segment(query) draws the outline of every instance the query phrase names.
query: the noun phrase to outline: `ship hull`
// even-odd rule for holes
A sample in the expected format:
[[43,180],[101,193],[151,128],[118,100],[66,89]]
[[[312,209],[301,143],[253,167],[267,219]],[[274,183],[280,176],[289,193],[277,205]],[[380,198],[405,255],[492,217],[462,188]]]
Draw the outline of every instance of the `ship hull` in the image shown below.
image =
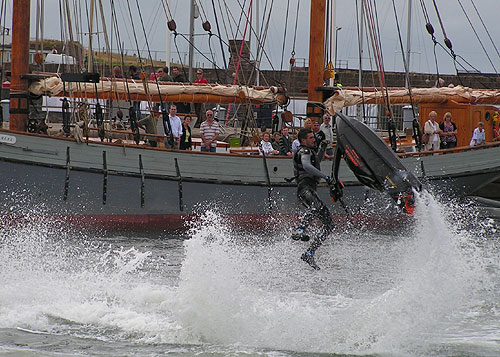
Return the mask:
[[[284,180],[293,176],[292,161],[285,157],[263,157],[173,151],[99,143],[79,144],[70,139],[4,131],[0,133],[8,138],[0,145],[1,201],[0,213],[4,219],[36,213],[60,218],[70,222],[97,226],[127,228],[185,229],[187,221],[211,209],[230,218],[240,226],[256,226],[272,217],[288,220],[296,218],[301,211],[296,202],[295,184]],[[500,147],[492,147],[486,149],[402,159],[403,164],[433,190],[447,197],[461,197],[470,194],[500,177]],[[375,217],[390,217],[397,213],[387,195],[362,186],[343,163],[339,175],[345,185],[345,201],[352,213]],[[319,187],[319,193],[323,200],[329,200],[327,187]],[[322,171],[330,173],[332,161],[322,162]],[[343,209],[332,204],[332,214],[342,216]]]

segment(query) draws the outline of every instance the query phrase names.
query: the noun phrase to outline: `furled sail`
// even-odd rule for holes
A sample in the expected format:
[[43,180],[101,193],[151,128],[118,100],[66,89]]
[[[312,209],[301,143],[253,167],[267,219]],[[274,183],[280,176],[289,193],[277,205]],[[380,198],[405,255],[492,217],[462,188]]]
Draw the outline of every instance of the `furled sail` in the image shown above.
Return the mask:
[[86,98],[113,99],[118,100],[128,100],[128,92],[130,92],[130,99],[134,101],[145,101],[160,102],[160,95],[163,102],[225,103],[251,103],[255,104],[276,103],[283,103],[286,99],[277,87],[256,87],[235,85],[170,83],[160,82],[157,86],[156,82],[135,80],[128,80],[128,88],[124,79],[101,78],[100,83],[87,83],[63,82],[60,77],[55,76],[35,81],[30,85],[29,90],[33,95],[64,96]]
[[[413,101],[416,103],[445,103],[449,101],[466,104],[500,104],[500,90],[488,89],[473,89],[461,86],[456,86],[452,88],[448,87],[438,88],[412,88]],[[332,112],[339,111],[344,107],[352,106],[364,103],[367,104],[384,104],[385,91],[366,91],[347,89],[339,89],[325,102],[325,106]],[[410,98],[408,89],[400,88],[402,89],[389,89],[388,91],[391,104],[410,104]]]

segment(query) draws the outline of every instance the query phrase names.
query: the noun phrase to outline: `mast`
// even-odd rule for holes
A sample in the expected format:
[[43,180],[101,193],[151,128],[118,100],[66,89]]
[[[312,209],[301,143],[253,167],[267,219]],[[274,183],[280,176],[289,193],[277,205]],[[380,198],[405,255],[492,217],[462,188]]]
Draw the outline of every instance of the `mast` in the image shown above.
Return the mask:
[[[168,68],[170,69],[171,51],[171,32],[169,28],[168,27],[168,16],[166,19],[167,30],[166,35],[166,45],[165,49],[166,55],[165,63]],[[167,0],[167,8],[170,9],[170,0]]]
[[256,85],[259,86],[260,84],[260,75],[259,66],[260,64],[257,57],[258,57],[259,50],[261,38],[260,40],[260,5],[259,7],[260,0],[256,0],[255,3],[255,10],[256,28],[255,35],[256,39],[255,43],[257,44],[255,45],[256,51],[256,59],[255,63],[256,67]]
[[189,75],[188,81],[191,82],[193,81],[193,62],[194,50],[193,46],[194,40],[194,27],[195,13],[196,9],[195,8],[195,4],[194,0],[191,0],[190,9],[189,33],[189,42],[190,40],[189,49],[189,72],[188,77]]
[[408,0],[408,17],[407,32],[406,61],[406,69],[405,84],[406,88],[408,88],[410,83],[409,78],[410,59],[411,53],[410,40],[411,42],[411,22],[412,4],[412,0]]
[[[355,16],[359,16],[359,36],[358,40],[359,50],[358,48],[359,54],[359,59],[358,82],[358,87],[362,89],[363,61],[363,47],[364,25],[364,1],[360,1],[360,14]],[[361,105],[357,105],[356,111],[358,120],[362,120],[363,118]]]
[[312,118],[320,118],[322,115],[322,109],[323,93],[317,89],[323,85],[324,63],[325,20],[326,0],[311,0],[310,30],[309,53],[308,91],[307,117]]
[[[337,31],[335,14],[336,12],[336,0],[333,0],[330,6],[330,31],[329,35],[330,45],[329,47],[330,51],[330,58],[328,58],[328,64],[333,63],[334,76],[329,79],[329,86],[333,86],[335,77],[337,70],[337,65],[336,61],[337,57]],[[332,56],[332,51],[334,52]]]
[[[335,36],[336,33],[335,28],[336,24],[335,17],[335,10],[338,3],[334,0],[333,1],[330,6],[330,31],[329,35],[330,45],[330,58],[327,59],[328,65],[333,64],[333,75],[328,82],[329,87],[333,87],[335,80],[335,76],[337,73],[337,63],[332,59],[337,57],[337,39]],[[332,55],[332,50],[334,52]],[[328,29],[328,24],[327,27]]]
[[29,50],[30,28],[29,24],[30,20],[30,0],[13,0],[12,37],[11,83],[10,92],[10,117],[9,128],[12,130],[25,131],[28,117],[28,80],[21,77],[29,72]]
[[93,52],[93,47],[92,40],[93,30],[94,14],[95,0],[91,0],[90,5],[90,10],[89,31],[89,47],[87,59],[87,70],[88,72],[92,72]]

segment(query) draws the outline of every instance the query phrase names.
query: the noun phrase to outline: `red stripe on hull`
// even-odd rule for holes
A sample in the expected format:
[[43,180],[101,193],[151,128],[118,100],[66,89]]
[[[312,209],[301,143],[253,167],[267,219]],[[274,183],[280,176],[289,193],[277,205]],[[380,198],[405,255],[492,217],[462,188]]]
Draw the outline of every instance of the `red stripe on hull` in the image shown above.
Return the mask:
[[[25,225],[31,222],[46,222],[50,224],[62,224],[87,230],[126,231],[136,232],[147,231],[160,231],[172,233],[184,233],[190,228],[191,222],[195,222],[200,216],[192,214],[158,214],[156,215],[39,215],[34,216],[4,215],[0,216],[3,227],[14,226],[21,223]],[[297,214],[227,214],[221,216],[221,220],[237,231],[285,230],[296,225],[301,217]],[[365,228],[369,230],[382,231],[397,228],[402,228],[411,225],[412,217],[404,214],[373,214],[369,215],[359,214],[348,215],[344,214],[336,214],[332,216],[335,223],[338,227],[358,228]]]

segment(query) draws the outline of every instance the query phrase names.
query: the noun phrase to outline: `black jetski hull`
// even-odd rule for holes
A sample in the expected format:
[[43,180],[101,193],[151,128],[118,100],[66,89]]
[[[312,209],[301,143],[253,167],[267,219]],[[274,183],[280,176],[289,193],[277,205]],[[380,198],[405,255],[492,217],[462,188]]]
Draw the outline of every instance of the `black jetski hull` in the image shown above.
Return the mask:
[[355,119],[346,116],[337,112],[336,119],[337,141],[338,148],[343,152],[345,161],[361,183],[367,186],[380,191],[386,191],[397,201],[401,201],[401,197],[413,196],[413,189],[421,191],[421,184],[417,178],[410,172],[405,167],[397,156],[379,136],[370,128],[363,123]]

